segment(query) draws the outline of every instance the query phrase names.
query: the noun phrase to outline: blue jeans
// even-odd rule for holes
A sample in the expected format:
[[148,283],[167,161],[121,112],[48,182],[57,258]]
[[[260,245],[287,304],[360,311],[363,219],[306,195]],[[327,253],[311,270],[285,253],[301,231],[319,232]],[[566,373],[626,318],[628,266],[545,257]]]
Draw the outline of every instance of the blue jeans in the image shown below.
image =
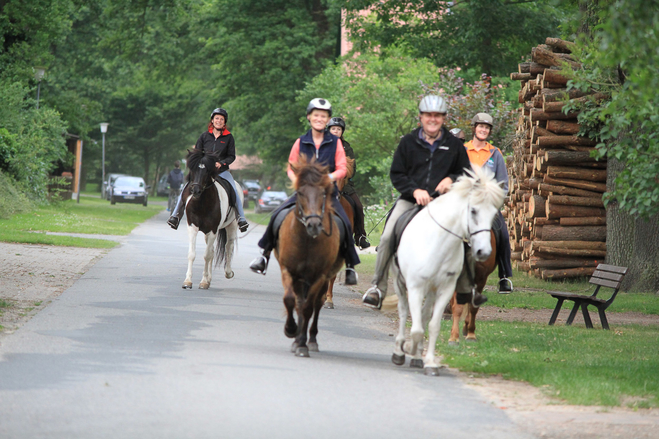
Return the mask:
[[232,186],[236,195],[236,206],[239,214],[239,218],[244,220],[245,216],[242,203],[239,196],[236,186],[236,184],[229,170],[226,170],[218,174],[220,177],[229,182]]

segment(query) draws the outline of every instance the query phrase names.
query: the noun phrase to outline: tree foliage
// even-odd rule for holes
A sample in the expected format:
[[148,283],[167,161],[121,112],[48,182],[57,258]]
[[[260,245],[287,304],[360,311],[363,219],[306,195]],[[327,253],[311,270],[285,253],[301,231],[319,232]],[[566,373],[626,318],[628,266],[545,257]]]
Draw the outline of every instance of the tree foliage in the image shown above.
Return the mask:
[[[554,2],[546,0],[461,0],[450,2],[439,0],[352,0],[345,5],[349,11],[348,22],[357,50],[363,51],[380,47],[384,49],[393,45],[405,45],[414,57],[426,57],[431,59],[439,66],[471,68],[492,75],[505,75],[515,67],[521,56],[528,53],[533,45],[543,41],[548,36],[558,36],[558,27],[565,14],[564,10],[554,6]],[[364,10],[371,12],[365,16]]]

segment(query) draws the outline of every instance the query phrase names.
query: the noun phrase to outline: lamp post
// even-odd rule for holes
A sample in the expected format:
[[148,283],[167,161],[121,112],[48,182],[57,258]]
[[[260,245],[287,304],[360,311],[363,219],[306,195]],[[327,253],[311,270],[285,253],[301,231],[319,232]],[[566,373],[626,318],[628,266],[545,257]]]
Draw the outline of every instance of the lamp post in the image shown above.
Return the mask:
[[105,184],[105,134],[107,131],[109,123],[100,123],[100,128],[102,135],[102,183],[101,181],[102,196],[105,197],[105,189],[106,191]]
[[37,109],[39,109],[40,86],[41,81],[43,78],[45,74],[45,68],[41,67],[35,67],[34,70],[35,79],[38,83],[37,99],[36,108]]

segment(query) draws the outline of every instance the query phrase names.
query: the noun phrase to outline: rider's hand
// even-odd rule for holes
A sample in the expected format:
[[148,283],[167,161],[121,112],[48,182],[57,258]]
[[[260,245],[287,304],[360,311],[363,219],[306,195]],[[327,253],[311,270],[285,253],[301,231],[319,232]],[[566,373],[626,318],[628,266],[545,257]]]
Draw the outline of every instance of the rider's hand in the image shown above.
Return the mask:
[[443,194],[449,191],[451,185],[452,185],[453,181],[450,177],[446,177],[437,185],[436,190],[439,194]]
[[216,162],[215,165],[216,168],[219,169],[222,167],[222,163],[218,162]]
[[416,189],[413,193],[413,195],[416,201],[416,203],[422,206],[426,206],[431,200],[430,196],[426,190],[420,189]]

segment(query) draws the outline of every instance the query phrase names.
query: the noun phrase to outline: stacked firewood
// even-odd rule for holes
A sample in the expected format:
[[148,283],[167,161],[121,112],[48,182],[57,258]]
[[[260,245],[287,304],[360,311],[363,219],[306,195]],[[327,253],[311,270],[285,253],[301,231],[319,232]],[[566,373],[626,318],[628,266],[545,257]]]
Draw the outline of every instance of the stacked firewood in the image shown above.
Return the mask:
[[568,78],[561,74],[561,68],[566,64],[576,69],[580,66],[570,54],[573,43],[547,37],[546,44],[532,48],[532,62],[519,63],[519,71],[511,74],[511,79],[520,81],[519,103],[523,104],[518,121],[513,157],[508,157],[508,165],[510,193],[505,211],[511,238],[513,264],[520,270],[527,271],[543,279],[557,279],[591,275],[597,264],[603,262],[606,256],[606,215],[601,196],[606,189],[606,160],[597,161],[589,155],[597,143],[591,139],[578,136],[577,112],[563,113],[563,108],[569,100],[604,99],[603,95],[595,94],[591,95],[566,88]]

